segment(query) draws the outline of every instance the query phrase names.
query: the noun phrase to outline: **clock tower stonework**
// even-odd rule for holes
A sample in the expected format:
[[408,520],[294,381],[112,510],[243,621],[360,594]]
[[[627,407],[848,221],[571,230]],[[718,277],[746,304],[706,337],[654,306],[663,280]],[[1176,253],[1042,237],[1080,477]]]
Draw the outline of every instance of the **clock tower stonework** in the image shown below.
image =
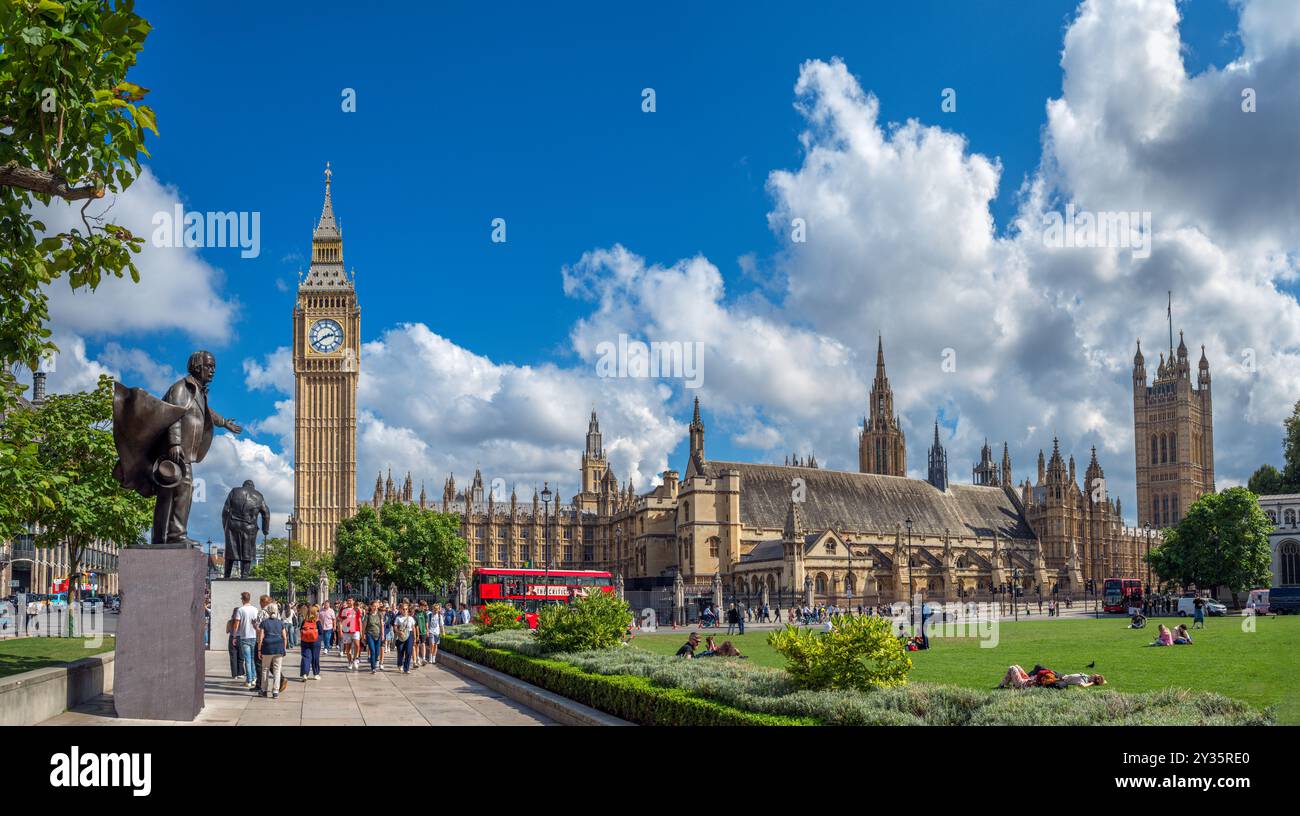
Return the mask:
[[317,552],[334,552],[336,526],[356,510],[356,427],[360,345],[359,338],[360,311],[355,292],[355,279],[344,270],[342,235],[333,212],[330,189],[331,173],[327,164],[323,211],[312,238],[312,256],[309,271],[300,281],[293,316],[293,361],[295,377],[294,494],[293,540]]

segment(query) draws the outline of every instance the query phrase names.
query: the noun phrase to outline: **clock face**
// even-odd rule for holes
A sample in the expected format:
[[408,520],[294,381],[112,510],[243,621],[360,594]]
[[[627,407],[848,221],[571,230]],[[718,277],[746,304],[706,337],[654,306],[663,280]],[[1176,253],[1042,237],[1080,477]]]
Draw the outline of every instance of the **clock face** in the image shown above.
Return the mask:
[[343,330],[339,323],[331,319],[323,319],[315,322],[310,329],[309,336],[311,347],[319,353],[328,353],[338,350],[343,342]]

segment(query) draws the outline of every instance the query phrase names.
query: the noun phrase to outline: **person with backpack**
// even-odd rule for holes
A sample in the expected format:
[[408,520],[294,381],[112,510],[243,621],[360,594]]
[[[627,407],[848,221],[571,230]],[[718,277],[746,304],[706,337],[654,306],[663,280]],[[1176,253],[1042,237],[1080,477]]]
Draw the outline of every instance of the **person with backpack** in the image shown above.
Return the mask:
[[319,608],[314,605],[310,607],[303,605],[298,626],[298,633],[301,646],[301,678],[304,683],[309,679],[320,680],[320,658],[322,647],[319,613]]
[[402,673],[409,674],[411,667],[415,638],[416,621],[410,614],[410,608],[409,603],[404,601],[400,606],[397,614],[393,616],[391,631],[393,639],[396,645],[397,664]]
[[270,602],[264,610],[266,616],[257,626],[257,656],[261,663],[260,675],[261,685],[261,696],[278,699],[281,684],[283,659],[286,654],[286,626],[279,616],[279,606],[274,602]]

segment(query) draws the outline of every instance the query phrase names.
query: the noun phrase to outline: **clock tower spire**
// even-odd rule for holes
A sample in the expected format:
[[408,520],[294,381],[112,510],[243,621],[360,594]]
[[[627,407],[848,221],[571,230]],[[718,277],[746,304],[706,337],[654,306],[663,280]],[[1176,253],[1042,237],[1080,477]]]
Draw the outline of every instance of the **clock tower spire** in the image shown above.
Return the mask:
[[335,218],[331,194],[332,170],[327,162],[325,173],[325,193],[321,216],[312,234],[312,256],[309,271],[300,283],[293,312],[293,359],[295,376],[294,511],[293,534],[298,544],[318,552],[334,552],[336,526],[356,510],[356,427],[360,313],[353,279],[344,268],[342,232]]

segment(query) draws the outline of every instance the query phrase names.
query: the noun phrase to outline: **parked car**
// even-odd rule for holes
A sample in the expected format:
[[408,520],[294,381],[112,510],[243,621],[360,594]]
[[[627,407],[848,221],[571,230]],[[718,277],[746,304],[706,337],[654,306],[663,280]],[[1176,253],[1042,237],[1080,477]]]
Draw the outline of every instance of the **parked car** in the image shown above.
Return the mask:
[[1300,586],[1286,586],[1284,587],[1275,587],[1269,590],[1269,608],[1271,613],[1279,615],[1286,614],[1300,614]]
[[[1227,609],[1225,605],[1210,598],[1202,598],[1205,615],[1210,616],[1221,616],[1226,615]],[[1177,614],[1181,617],[1194,616],[1196,597],[1184,597],[1178,599]]]

